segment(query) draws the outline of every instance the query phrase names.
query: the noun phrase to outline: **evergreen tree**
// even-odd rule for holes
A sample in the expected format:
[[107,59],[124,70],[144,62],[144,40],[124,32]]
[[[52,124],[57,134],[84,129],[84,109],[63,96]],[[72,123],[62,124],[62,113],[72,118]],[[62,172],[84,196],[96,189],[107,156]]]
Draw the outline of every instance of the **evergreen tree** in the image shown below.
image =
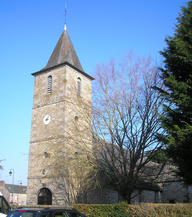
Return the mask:
[[192,1],[189,1],[185,7],[181,7],[181,14],[180,12],[175,27],[175,32],[173,37],[168,36],[165,40],[168,46],[164,50],[160,52],[164,59],[164,68],[161,68],[162,75],[161,75],[166,89],[157,88],[160,92],[166,103],[164,105],[164,115],[160,117],[162,123],[162,127],[167,131],[166,137],[159,136],[159,138],[167,147],[167,153],[177,167],[176,175],[177,175],[183,178],[185,184],[190,185],[192,184],[192,168],[191,170],[192,162]]
[[148,151],[146,154],[147,157],[150,157],[150,161],[160,164],[165,164],[167,162],[168,158],[167,154],[165,149],[161,147],[162,148],[160,148],[155,151]]

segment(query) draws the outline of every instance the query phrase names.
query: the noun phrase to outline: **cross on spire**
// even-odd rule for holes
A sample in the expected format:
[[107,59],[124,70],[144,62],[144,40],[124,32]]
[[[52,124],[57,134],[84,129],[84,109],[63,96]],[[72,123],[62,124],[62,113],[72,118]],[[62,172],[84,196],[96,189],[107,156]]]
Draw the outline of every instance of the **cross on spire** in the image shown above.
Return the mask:
[[65,24],[64,28],[66,31],[66,18],[67,14],[66,7],[66,2],[65,5],[65,16],[64,14],[65,18]]

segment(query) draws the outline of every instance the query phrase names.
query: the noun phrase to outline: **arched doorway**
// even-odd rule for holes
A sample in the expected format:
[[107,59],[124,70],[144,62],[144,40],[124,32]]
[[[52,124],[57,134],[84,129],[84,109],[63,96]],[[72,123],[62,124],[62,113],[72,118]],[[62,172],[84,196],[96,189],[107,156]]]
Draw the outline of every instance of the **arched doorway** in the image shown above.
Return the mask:
[[52,205],[52,195],[51,191],[47,188],[44,188],[40,189],[38,196],[38,205]]

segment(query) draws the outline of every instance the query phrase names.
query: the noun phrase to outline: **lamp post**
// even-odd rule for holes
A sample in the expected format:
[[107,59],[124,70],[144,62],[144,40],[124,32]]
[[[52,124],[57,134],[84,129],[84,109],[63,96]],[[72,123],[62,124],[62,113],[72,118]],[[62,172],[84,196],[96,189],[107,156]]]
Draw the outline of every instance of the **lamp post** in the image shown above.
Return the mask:
[[20,179],[18,182],[18,190],[17,203],[18,205],[19,195],[19,185],[22,185],[22,181]]
[[10,169],[9,175],[12,176],[13,173],[12,184],[12,204],[13,202],[13,192],[14,178],[14,169]]

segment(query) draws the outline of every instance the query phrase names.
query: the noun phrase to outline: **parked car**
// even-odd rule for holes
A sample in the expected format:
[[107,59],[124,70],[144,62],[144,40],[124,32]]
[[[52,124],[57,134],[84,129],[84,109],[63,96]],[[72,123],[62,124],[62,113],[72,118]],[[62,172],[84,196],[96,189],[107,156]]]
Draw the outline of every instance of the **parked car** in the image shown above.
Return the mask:
[[48,208],[38,207],[20,207],[16,209],[9,213],[7,217],[86,217],[86,216],[75,209],[74,208],[66,207],[46,207]]
[[11,208],[9,204],[5,198],[4,197],[2,193],[0,191],[0,217],[5,217],[11,210]]

